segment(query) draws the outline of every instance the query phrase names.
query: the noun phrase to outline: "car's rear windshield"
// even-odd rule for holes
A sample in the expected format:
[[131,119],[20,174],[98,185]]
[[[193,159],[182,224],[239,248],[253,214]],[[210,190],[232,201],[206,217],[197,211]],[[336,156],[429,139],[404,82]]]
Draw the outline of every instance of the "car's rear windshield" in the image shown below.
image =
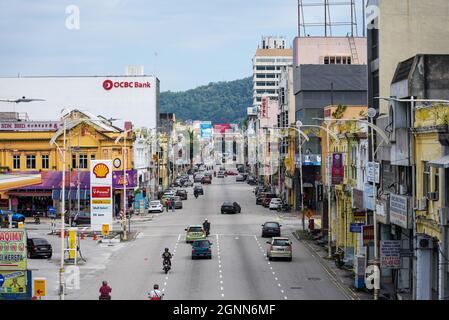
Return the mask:
[[190,227],[189,230],[189,232],[200,232],[202,231],[202,227]]
[[280,226],[276,223],[267,223],[266,222],[265,227],[272,228],[277,228]]
[[158,201],[151,201],[150,204],[153,205],[158,205],[161,203]]
[[209,241],[194,241],[193,246],[198,247],[209,247]]
[[43,239],[33,239],[34,246],[35,245],[47,245],[49,244],[47,240]]
[[289,240],[285,239],[276,239],[273,241],[273,245],[276,246],[289,246],[290,244]]

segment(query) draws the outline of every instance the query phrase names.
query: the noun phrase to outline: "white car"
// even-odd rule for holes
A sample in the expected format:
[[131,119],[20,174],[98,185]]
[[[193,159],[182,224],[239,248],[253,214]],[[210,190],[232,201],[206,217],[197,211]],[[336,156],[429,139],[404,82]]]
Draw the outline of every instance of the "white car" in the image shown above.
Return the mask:
[[282,202],[283,201],[279,198],[272,198],[269,205],[269,209],[272,210],[276,210],[281,206]]
[[163,206],[159,200],[155,201],[150,201],[148,212],[158,212],[162,213],[164,209]]

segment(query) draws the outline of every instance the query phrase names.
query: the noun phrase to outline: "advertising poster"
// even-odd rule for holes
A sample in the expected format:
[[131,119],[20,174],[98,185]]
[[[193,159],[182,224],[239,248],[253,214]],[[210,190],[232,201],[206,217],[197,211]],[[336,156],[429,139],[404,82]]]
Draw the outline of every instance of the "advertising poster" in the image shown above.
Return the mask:
[[13,293],[26,293],[27,282],[26,275],[26,271],[0,271],[0,293],[4,294]]
[[344,170],[342,153],[333,153],[332,158],[332,185],[336,185],[344,183],[343,182],[344,174]]
[[401,264],[401,240],[381,240],[380,244],[381,266],[383,268],[396,269],[400,268]]
[[7,270],[26,270],[27,255],[26,248],[26,231],[22,229],[0,229],[0,271]]
[[91,170],[90,174],[91,192],[91,226],[94,231],[102,231],[102,224],[108,224],[111,231],[112,230],[113,216],[112,193],[112,160],[91,160]]

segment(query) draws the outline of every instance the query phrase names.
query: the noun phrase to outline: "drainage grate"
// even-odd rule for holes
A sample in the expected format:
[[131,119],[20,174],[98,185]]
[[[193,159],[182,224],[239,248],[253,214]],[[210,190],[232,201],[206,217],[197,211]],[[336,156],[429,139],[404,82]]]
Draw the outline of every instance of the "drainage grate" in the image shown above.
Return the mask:
[[321,279],[322,278],[314,277],[309,277],[308,280],[313,281],[320,281]]
[[297,286],[299,287],[290,287],[290,289],[296,289],[299,290],[304,288]]

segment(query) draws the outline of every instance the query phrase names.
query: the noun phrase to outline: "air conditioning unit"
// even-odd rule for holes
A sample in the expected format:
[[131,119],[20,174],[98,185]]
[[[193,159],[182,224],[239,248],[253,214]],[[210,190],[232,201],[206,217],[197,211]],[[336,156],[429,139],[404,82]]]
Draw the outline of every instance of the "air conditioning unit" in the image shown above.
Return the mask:
[[417,210],[418,210],[422,211],[427,209],[427,198],[425,197],[418,199],[418,206]]
[[427,199],[430,201],[438,201],[438,192],[428,192],[427,195]]
[[418,235],[417,238],[417,248],[420,249],[433,249],[434,241],[433,243],[432,239],[426,236],[422,236]]

